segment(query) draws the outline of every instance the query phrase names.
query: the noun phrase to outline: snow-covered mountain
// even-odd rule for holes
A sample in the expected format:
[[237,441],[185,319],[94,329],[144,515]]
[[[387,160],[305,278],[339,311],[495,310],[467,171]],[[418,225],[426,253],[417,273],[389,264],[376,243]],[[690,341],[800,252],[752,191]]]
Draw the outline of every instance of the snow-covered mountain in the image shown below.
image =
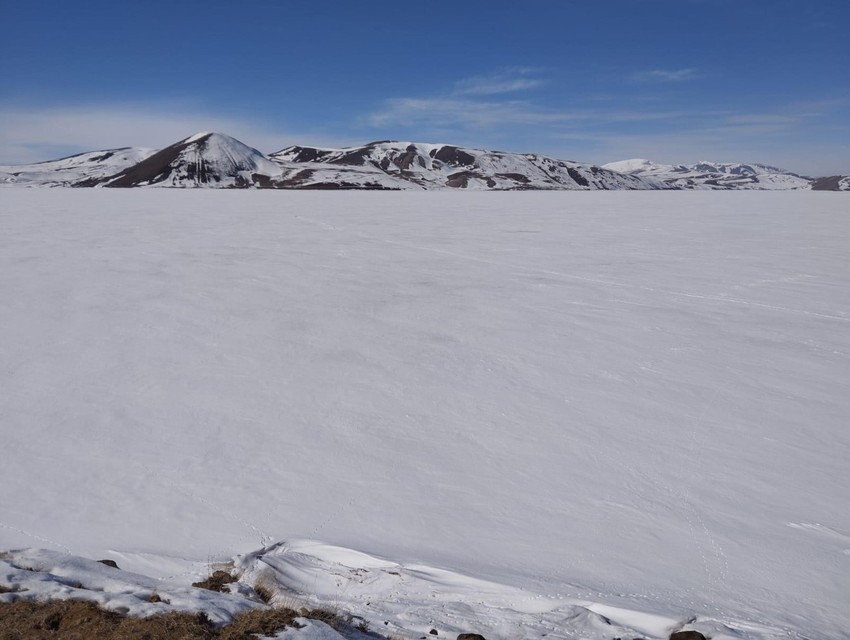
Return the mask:
[[83,153],[51,161],[22,165],[0,165],[0,186],[92,186],[113,175],[144,160],[155,153],[156,149],[138,148],[121,148]]
[[685,189],[757,189],[762,190],[803,189],[811,187],[812,179],[778,168],[761,164],[721,163],[701,161],[693,165],[669,165],[656,163],[646,159],[631,159],[602,165],[606,169],[639,177],[650,178],[660,181],[672,188]]
[[659,181],[619,173],[588,164],[559,160],[536,154],[524,154],[466,148],[451,145],[392,141],[379,141],[360,146],[339,149],[293,146],[269,155],[285,172],[284,186],[292,188],[329,188],[428,189],[460,188],[474,190],[608,190],[665,188]]
[[255,185],[255,175],[267,178],[277,177],[281,172],[279,167],[260,152],[225,134],[202,132],[171,145],[104,181],[102,185],[112,187],[161,186],[176,187],[246,187]]
[[387,141],[374,142],[362,146],[336,149],[298,146],[289,147],[268,156],[225,134],[202,132],[155,152],[148,149],[125,149],[121,155],[114,151],[93,152],[68,159],[36,165],[0,167],[0,184],[26,184],[31,186],[118,187],[207,187],[230,188],[427,190],[455,189],[486,190],[605,190],[670,188],[657,180],[614,172],[589,164],[560,160],[536,154],[524,154],[466,148],[451,145]]
[[0,166],[0,186],[145,187],[264,188],[281,189],[468,190],[644,190],[667,189],[784,189],[850,190],[850,176],[835,176],[813,179],[768,165],[701,162],[693,165],[666,165],[639,158],[599,165],[561,160],[537,154],[495,151],[440,144],[378,140],[361,146],[339,148],[292,146],[267,155],[223,133],[200,132],[158,151],[142,148],[127,148],[89,152],[57,160],[27,165]]

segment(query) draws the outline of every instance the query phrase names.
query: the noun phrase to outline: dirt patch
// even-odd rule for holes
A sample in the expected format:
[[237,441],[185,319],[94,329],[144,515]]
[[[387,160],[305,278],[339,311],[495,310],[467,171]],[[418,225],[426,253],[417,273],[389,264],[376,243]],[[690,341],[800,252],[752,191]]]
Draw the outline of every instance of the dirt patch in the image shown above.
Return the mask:
[[471,155],[453,146],[444,146],[437,150],[431,152],[433,158],[452,166],[472,166],[475,162],[475,158]]
[[472,173],[467,171],[460,172],[449,175],[446,180],[446,185],[455,188],[467,188],[470,177],[472,177]]
[[512,180],[519,183],[525,184],[530,183],[530,179],[526,176],[522,174],[516,173],[496,173],[496,177],[508,179]]
[[366,158],[370,155],[374,148],[372,145],[369,145],[348,151],[337,157],[327,160],[328,164],[339,165],[343,165],[362,166],[366,165]]
[[419,159],[419,164],[424,167],[424,164],[418,156],[416,146],[411,144],[406,149],[404,153],[393,158],[392,162],[402,171],[407,171],[415,160]]
[[108,159],[113,156],[114,156],[114,152],[110,151],[109,152],[105,152],[104,154],[98,156],[94,156],[89,159],[92,162],[97,162],[102,161]]
[[587,187],[589,184],[588,180],[579,172],[571,167],[567,167],[567,171],[570,177],[576,183],[581,186]]
[[284,150],[281,154],[287,153],[292,154],[291,160],[298,163],[315,162],[319,162],[331,154],[332,152],[327,150],[323,150],[311,147],[294,146]]
[[496,181],[491,177],[472,171],[461,171],[449,175],[446,180],[446,185],[455,188],[467,188],[470,180],[475,179],[483,180],[487,184],[488,188],[495,188],[497,185]]

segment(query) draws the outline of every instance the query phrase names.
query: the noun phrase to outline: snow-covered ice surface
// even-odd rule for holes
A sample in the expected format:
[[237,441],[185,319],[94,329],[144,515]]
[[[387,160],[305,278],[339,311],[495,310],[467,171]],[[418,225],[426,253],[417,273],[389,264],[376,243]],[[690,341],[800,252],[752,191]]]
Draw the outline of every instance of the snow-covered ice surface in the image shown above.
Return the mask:
[[[428,624],[445,631],[470,630],[498,637],[661,637],[684,624],[719,638],[843,638],[850,629],[850,431],[850,219],[844,194],[811,192],[401,193],[50,189],[1,191],[0,201],[0,549],[17,550],[0,558],[0,583],[47,595],[62,575],[96,594],[148,593],[155,580],[180,604],[209,560],[235,560],[246,584],[258,577],[341,606],[394,633],[418,637]],[[127,574],[108,580],[82,558],[113,558]]]

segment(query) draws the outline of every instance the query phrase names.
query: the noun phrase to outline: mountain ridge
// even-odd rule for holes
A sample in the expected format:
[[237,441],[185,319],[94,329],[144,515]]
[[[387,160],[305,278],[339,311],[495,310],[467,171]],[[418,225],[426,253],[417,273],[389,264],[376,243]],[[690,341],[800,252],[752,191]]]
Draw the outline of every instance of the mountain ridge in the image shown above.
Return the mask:
[[642,158],[638,158],[604,164],[605,168],[635,176],[654,178],[673,188],[682,189],[717,189],[768,190],[801,189],[812,188],[816,179],[791,172],[787,170],[760,163],[724,163],[702,160],[690,165],[671,165],[658,163]]
[[131,188],[140,187],[407,190],[587,190],[774,189],[850,190],[850,176],[809,177],[760,163],[720,163],[701,161],[692,165],[666,165],[639,158],[600,165],[558,159],[539,154],[479,149],[451,144],[380,140],[357,146],[337,148],[293,145],[267,155],[226,134],[202,131],[158,150],[128,147],[80,153],[55,160],[29,164],[0,166],[0,186],[46,186]]
[[560,160],[537,154],[526,154],[470,148],[449,144],[382,140],[355,147],[332,148],[291,146],[269,155],[271,159],[286,169],[293,168],[301,172],[298,186],[307,187],[331,183],[340,180],[362,185],[366,188],[438,189],[455,188],[490,190],[555,190],[656,189],[665,187],[655,181],[612,172],[590,164]]

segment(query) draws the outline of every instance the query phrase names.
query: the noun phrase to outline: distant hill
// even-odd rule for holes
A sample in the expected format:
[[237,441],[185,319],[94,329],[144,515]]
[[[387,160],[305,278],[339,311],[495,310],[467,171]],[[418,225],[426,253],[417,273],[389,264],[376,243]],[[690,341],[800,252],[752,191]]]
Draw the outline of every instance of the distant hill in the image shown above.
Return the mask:
[[764,190],[805,189],[812,188],[813,179],[782,169],[766,165],[753,163],[719,163],[704,161],[691,165],[670,165],[660,164],[644,159],[633,159],[605,164],[604,168],[635,176],[659,180],[670,187],[680,189],[735,189]]
[[83,153],[51,161],[22,165],[0,166],[0,185],[39,186],[92,186],[128,167],[135,165],[155,153],[156,149],[132,148],[121,148]]

